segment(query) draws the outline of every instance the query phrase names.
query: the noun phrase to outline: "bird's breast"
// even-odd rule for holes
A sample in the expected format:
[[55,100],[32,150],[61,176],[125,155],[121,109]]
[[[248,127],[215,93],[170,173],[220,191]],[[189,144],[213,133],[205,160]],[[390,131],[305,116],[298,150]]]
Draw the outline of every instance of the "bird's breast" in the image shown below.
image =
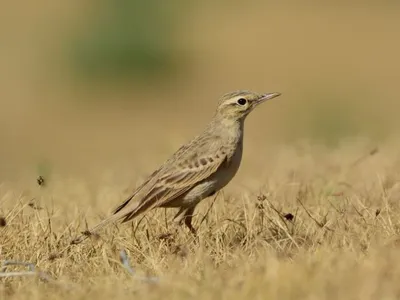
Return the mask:
[[241,161],[242,157],[242,143],[240,143],[237,147],[233,154],[229,157],[227,159],[225,163],[215,175],[217,179],[217,186],[220,190],[222,188],[229,183],[236,174],[240,166]]

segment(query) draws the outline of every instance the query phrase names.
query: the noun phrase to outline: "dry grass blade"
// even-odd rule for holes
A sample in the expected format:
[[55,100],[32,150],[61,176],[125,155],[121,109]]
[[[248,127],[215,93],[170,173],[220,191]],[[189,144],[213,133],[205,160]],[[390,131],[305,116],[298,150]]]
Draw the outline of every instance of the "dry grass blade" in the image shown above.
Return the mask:
[[217,192],[214,196],[212,201],[209,207],[208,208],[208,209],[202,218],[199,224],[199,228],[205,220],[209,214],[219,194],[219,192]]
[[[300,197],[297,197],[296,199],[300,204],[301,206],[309,217],[321,228],[328,229],[326,230],[332,231],[334,231],[326,225],[326,222],[321,222],[316,219],[304,205],[302,201],[301,202]],[[325,220],[327,215],[325,216],[324,217]]]

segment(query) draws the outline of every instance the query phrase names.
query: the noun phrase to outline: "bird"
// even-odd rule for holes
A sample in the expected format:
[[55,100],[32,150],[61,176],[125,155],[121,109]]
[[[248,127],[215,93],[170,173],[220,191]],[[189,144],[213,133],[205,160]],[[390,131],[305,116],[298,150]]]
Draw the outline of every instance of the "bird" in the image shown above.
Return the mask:
[[270,93],[258,93],[246,90],[239,90],[221,95],[214,116],[202,132],[187,143],[182,146],[141,184],[133,192],[129,197],[113,210],[111,215],[92,228],[81,233],[82,235],[72,240],[70,244],[78,244],[108,224],[118,221],[125,223],[146,212],[155,208],[180,208],[172,220],[180,219],[177,223],[186,225],[192,234],[196,234],[196,230],[192,225],[192,219],[196,206],[204,199],[212,196],[227,185],[236,174],[241,163],[243,148],[244,123],[246,118],[254,108],[268,100],[282,95],[276,92]]

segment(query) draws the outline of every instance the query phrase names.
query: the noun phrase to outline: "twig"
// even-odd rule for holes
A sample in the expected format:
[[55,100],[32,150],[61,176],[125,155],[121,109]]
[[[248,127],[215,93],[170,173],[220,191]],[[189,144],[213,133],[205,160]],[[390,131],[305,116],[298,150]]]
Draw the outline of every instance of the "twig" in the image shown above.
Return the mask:
[[[45,273],[44,272],[36,271],[35,267],[33,263],[14,261],[7,260],[5,261],[4,261],[0,270],[0,278],[20,277],[25,276],[35,276],[42,280],[42,281],[54,284],[64,288],[70,291],[70,287],[63,284],[55,280]],[[23,266],[28,267],[29,271],[15,272],[6,272],[7,266]]]
[[35,276],[39,275],[35,272],[27,271],[25,272],[1,272],[0,274],[0,278],[18,277],[19,276]]
[[35,267],[33,263],[22,262],[16,261],[7,260],[5,261],[4,261],[0,270],[2,273],[6,271],[7,266],[16,266],[14,265],[23,266],[27,266],[30,272],[34,272],[35,271]]
[[157,277],[148,277],[136,275],[136,273],[129,263],[129,260],[126,252],[123,248],[120,252],[120,259],[123,266],[130,274],[130,275],[134,276],[135,279],[145,282],[150,283],[157,283],[159,282],[159,278]]

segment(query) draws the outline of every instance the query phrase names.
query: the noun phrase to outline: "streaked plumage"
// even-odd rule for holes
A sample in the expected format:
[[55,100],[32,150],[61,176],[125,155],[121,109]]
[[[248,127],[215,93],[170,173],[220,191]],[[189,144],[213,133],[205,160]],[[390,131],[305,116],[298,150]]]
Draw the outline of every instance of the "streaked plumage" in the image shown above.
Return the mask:
[[259,94],[248,91],[237,91],[221,96],[215,115],[202,134],[198,135],[188,143],[177,150],[173,156],[154,172],[134,191],[132,195],[113,211],[112,215],[101,222],[83,235],[72,241],[72,243],[79,243],[91,234],[110,223],[119,220],[126,222],[153,208],[160,207],[171,207],[180,208],[175,218],[182,215],[181,221],[195,234],[195,229],[191,226],[192,215],[197,204],[202,200],[214,194],[225,186],[235,176],[241,161],[243,145],[243,127],[246,116],[261,102],[279,96],[279,93]]

